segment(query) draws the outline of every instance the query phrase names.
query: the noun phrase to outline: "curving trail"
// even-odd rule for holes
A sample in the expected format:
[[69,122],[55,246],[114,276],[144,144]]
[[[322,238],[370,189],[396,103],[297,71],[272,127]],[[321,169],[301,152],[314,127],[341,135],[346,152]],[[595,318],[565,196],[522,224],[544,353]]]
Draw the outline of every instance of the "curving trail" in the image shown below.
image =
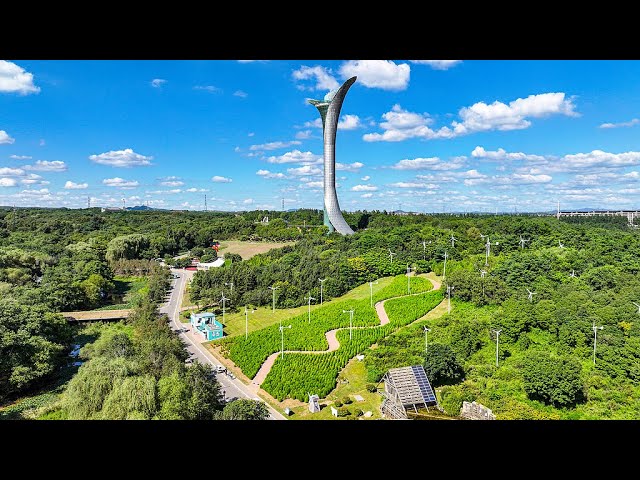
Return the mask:
[[[430,278],[426,278],[433,284],[433,289],[429,291],[405,295],[394,297],[380,301],[375,304],[375,309],[380,322],[380,327],[390,323],[388,316],[384,308],[384,304],[389,300],[411,296],[420,295],[437,290],[441,287],[441,283]],[[347,329],[350,327],[342,327],[325,332],[325,336],[328,344],[328,349],[324,350],[294,351],[287,350],[283,353],[321,354],[332,352],[336,350],[341,346],[336,336],[338,331]],[[262,365],[250,384],[251,389],[258,390],[270,371],[276,359],[281,352],[277,351],[269,356]],[[379,326],[370,326],[353,327],[353,329],[376,328]]]

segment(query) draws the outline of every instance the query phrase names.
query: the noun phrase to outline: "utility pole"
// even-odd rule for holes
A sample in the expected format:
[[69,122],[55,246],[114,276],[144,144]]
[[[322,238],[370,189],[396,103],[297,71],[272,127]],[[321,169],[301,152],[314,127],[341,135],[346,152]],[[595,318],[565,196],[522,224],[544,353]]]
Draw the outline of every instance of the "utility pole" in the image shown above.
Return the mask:
[[407,275],[408,283],[407,287],[408,291],[408,296],[411,292],[410,291],[410,273],[413,271],[415,271],[415,268],[411,268],[407,263]]
[[223,324],[225,324],[225,313],[226,301],[230,299],[226,297],[225,296],[223,291],[221,299],[222,303],[223,301],[223,306],[222,310],[223,314]]
[[494,331],[496,335],[496,367],[498,367],[498,361],[499,343],[499,335],[501,331],[501,329],[497,330],[494,330]]
[[123,207],[121,208],[124,210],[126,210],[126,203],[125,198],[122,198]]
[[256,311],[253,309],[249,312],[249,311],[246,305],[244,310],[245,316],[245,340],[247,339],[248,335],[248,313],[253,313]]
[[377,280],[374,282],[370,281],[369,283],[370,289],[370,305],[373,309],[373,303],[372,288],[373,284],[379,284],[379,281]]
[[448,306],[448,314],[450,314],[451,308],[450,298],[451,296],[451,290],[455,289],[455,287],[451,286],[448,285],[447,288]]
[[446,263],[448,256],[447,252],[445,249],[444,258],[443,276],[442,278],[445,279],[446,277]]
[[349,333],[350,337],[349,338],[351,342],[352,336],[352,322],[354,311],[353,309],[349,310],[344,310],[343,308],[343,313],[349,313],[350,315],[350,322]]
[[432,330],[424,325],[425,339],[425,357],[428,353],[428,332]]
[[323,303],[323,285],[327,278],[323,279],[318,279],[318,280],[321,284],[321,289],[320,293],[321,297],[320,298],[321,302],[321,306]]
[[316,298],[312,297],[311,296],[309,292],[309,297],[304,298],[307,299],[308,299],[308,323],[310,324],[311,315],[309,314],[311,313],[310,308],[311,300],[316,300]]
[[285,201],[284,197],[282,197],[282,212],[284,212],[284,209]]
[[283,359],[284,353],[284,347],[283,336],[283,332],[285,328],[291,329],[293,327],[290,325],[286,326],[288,327],[284,327],[281,325],[280,324],[279,328],[281,335],[281,356]]
[[91,198],[89,195],[87,198],[87,207],[88,209],[91,208]]
[[597,330],[602,330],[604,326],[596,326],[594,321],[592,328],[594,332],[594,343],[593,360],[594,366],[596,363],[596,352],[597,334]]
[[204,211],[207,212],[207,196],[205,193],[204,198]]
[[269,289],[272,290],[272,296],[273,308],[273,312],[275,312],[275,291],[280,287],[271,287],[270,285]]

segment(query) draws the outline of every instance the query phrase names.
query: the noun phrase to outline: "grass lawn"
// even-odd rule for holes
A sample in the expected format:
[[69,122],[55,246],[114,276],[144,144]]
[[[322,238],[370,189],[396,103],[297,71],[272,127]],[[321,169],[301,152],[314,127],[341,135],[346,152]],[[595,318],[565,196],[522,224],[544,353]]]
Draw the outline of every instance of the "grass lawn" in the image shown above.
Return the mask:
[[267,252],[272,249],[294,244],[294,242],[261,242],[243,241],[229,240],[220,242],[219,253],[222,257],[226,253],[235,253],[240,255],[244,261],[258,254]]
[[[321,411],[316,413],[311,413],[308,408],[308,404],[291,408],[294,413],[288,418],[292,419],[317,420],[342,419],[351,419],[356,418],[366,420],[381,418],[380,407],[382,400],[381,394],[367,391],[366,374],[365,362],[352,358],[340,374],[338,386],[324,399],[319,400]],[[348,396],[353,402],[344,406],[353,414],[346,417],[334,417],[331,413],[330,407],[337,400],[341,401]],[[360,408],[363,412],[371,411],[373,415],[368,418],[362,417],[355,417],[355,410]],[[363,397],[364,401],[356,401],[353,395],[359,395]],[[346,380],[347,383],[341,383]]]
[[[308,311],[308,305],[287,309],[276,309],[274,313],[271,306],[265,306],[256,308],[254,313],[249,313],[248,318],[248,332],[258,330]],[[225,313],[226,320],[224,331],[226,336],[244,335],[245,331],[245,319],[244,308],[241,308],[239,313]],[[332,302],[352,299],[356,300],[368,298],[370,294],[370,289],[368,283],[355,288],[344,295],[331,300]],[[379,279],[379,284],[373,286],[374,293],[383,288],[392,282],[393,277],[386,277]],[[313,319],[313,311],[321,305],[319,304],[311,304],[311,314]],[[222,323],[222,315],[217,319]]]
[[122,300],[122,302],[103,306],[94,310],[116,310],[133,308],[136,299],[147,292],[148,280],[146,277],[133,277],[115,276],[114,281],[115,288],[114,297]]

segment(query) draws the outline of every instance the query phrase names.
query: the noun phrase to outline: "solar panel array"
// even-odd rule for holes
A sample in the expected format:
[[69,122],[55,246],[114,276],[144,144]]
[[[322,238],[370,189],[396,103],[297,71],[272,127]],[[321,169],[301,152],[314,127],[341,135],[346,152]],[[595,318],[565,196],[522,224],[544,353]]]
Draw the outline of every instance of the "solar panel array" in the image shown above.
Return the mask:
[[419,366],[411,366],[413,373],[418,385],[423,398],[426,404],[437,403],[436,397],[425,373],[424,369],[421,365]]

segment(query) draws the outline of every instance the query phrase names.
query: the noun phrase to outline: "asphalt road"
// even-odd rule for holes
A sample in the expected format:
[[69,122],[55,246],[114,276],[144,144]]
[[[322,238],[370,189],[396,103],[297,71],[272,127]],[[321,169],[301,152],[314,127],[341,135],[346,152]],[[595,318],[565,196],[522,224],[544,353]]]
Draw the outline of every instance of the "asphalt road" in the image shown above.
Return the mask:
[[[177,331],[188,328],[188,324],[181,323],[179,317],[179,308],[183,292],[186,285],[186,277],[194,273],[180,269],[171,269],[172,274],[178,277],[173,279],[169,298],[167,303],[160,308],[160,313],[166,313],[170,319],[170,325],[173,330]],[[217,373],[216,377],[224,392],[226,400],[237,398],[246,398],[263,401],[248,390],[246,386],[238,379],[233,380],[224,373]],[[190,353],[194,361],[198,361],[204,364],[210,364],[214,369],[219,365],[213,356],[204,347],[200,345],[198,339],[188,332],[178,333],[185,345],[186,350]],[[285,420],[284,416],[275,410],[267,403],[271,420]]]

